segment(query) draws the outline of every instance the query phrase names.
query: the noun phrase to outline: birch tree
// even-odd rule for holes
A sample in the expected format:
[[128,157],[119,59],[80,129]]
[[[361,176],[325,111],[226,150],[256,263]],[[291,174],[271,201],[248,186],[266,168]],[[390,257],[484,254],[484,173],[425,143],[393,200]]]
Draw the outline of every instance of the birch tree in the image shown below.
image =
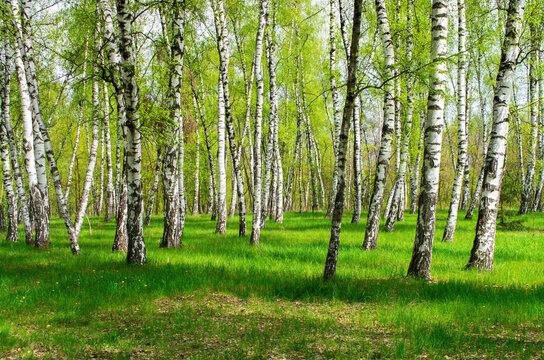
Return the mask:
[[493,270],[496,224],[502,181],[504,173],[508,131],[509,127],[509,110],[512,92],[512,82],[517,63],[517,59],[519,51],[519,44],[525,5],[525,0],[510,0],[509,4],[504,37],[501,50],[501,59],[497,74],[493,100],[493,120],[489,145],[485,161],[484,178],[475,237],[469,261],[466,267],[482,270]]
[[464,177],[468,146],[466,128],[466,91],[466,31],[465,4],[464,0],[457,0],[458,18],[458,53],[457,76],[457,109],[458,131],[458,150],[457,163],[452,192],[446,227],[445,228],[442,241],[453,242],[456,227],[457,217]]
[[408,275],[417,277],[430,278],[430,271],[432,255],[432,247],[435,230],[435,221],[438,190],[444,118],[445,95],[447,64],[448,8],[447,0],[433,0],[431,18],[431,73],[429,93],[427,103],[427,117],[425,125],[423,165],[418,211],[418,216],[415,239],[411,262],[408,271]]
[[21,106],[21,112],[23,132],[23,138],[24,158],[30,196],[34,217],[34,224],[35,230],[34,245],[39,248],[43,248],[48,246],[50,242],[49,233],[49,216],[48,207],[46,204],[47,199],[39,187],[34,148],[34,129],[32,115],[32,106],[22,54],[22,42],[23,34],[21,28],[21,21],[19,17],[19,5],[17,0],[10,0],[11,10],[11,21],[16,34],[16,40],[14,41],[15,61]]
[[256,38],[256,44],[254,57],[255,69],[255,75],[257,91],[254,128],[253,155],[254,180],[253,183],[253,210],[252,231],[250,241],[251,246],[259,243],[261,224],[261,220],[260,216],[262,210],[262,206],[266,206],[266,204],[262,204],[261,194],[262,188],[262,179],[261,150],[262,128],[262,119],[264,96],[264,83],[261,65],[263,46],[263,40],[266,23],[266,19],[268,0],[260,0],[259,19],[259,23]]
[[132,22],[134,18],[130,0],[117,0],[117,15],[119,34],[118,44],[120,57],[120,78],[124,94],[126,113],[124,141],[125,147],[127,175],[127,209],[128,213],[127,224],[128,245],[127,262],[143,265],[146,261],[146,251],[143,233],[143,207],[141,173],[141,141],[139,113],[139,90],[136,80],[136,74],[132,26]]
[[[384,84],[384,116],[381,134],[381,142],[376,167],[373,191],[369,207],[367,222],[363,246],[365,250],[375,249],[377,245],[380,217],[387,177],[387,171],[392,153],[391,144],[392,144],[395,119],[394,85],[391,80],[387,80]],[[394,78],[395,53],[390,31],[390,27],[384,0],[375,0],[375,7],[384,55],[385,72],[384,79],[390,79]]]
[[338,146],[338,185],[331,227],[331,233],[324,271],[324,280],[334,280],[335,276],[339,247],[346,184],[345,180],[346,176],[345,170],[346,165],[348,138],[350,126],[353,119],[355,100],[357,96],[357,67],[358,61],[361,31],[362,6],[363,0],[354,0],[354,7],[352,37],[350,48],[350,54],[348,66],[347,89],[347,93],[342,120]]

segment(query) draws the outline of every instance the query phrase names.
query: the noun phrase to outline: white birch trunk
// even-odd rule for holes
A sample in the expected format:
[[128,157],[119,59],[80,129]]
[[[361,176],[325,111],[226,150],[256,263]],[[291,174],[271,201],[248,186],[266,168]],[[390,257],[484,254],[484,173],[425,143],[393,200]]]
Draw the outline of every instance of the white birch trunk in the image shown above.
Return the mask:
[[344,205],[344,199],[346,186],[345,179],[345,175],[348,139],[350,124],[353,119],[354,104],[356,96],[357,74],[357,67],[359,52],[359,43],[361,31],[362,0],[354,0],[354,12],[352,36],[352,41],[350,49],[351,54],[348,65],[347,94],[344,109],[338,147],[338,186],[331,227],[331,232],[328,250],[325,264],[324,275],[324,280],[334,280],[335,276],[337,262]]
[[435,230],[435,223],[442,144],[442,138],[444,126],[444,115],[447,65],[448,5],[447,0],[433,0],[431,20],[432,20],[431,29],[431,71],[430,86],[427,104],[427,116],[425,128],[423,166],[419,201],[418,218],[412,258],[409,266],[408,275],[417,277],[430,278],[430,271],[432,255],[432,247]]
[[257,91],[254,130],[253,153],[254,181],[253,192],[253,210],[252,231],[250,240],[250,244],[255,245],[259,243],[261,224],[260,217],[262,206],[261,192],[262,184],[261,149],[262,127],[262,119],[264,96],[264,83],[261,65],[263,46],[263,39],[266,23],[266,19],[268,0],[260,0],[259,19],[259,24],[256,39],[256,44],[254,57],[255,69],[255,74]]
[[[372,197],[370,202],[363,246],[365,250],[375,249],[377,245],[380,217],[387,178],[387,173],[392,151],[391,147],[394,128],[395,116],[394,85],[391,80],[388,80],[384,85],[384,116],[381,137],[381,142],[377,162]],[[375,0],[375,6],[384,55],[384,60],[386,69],[385,74],[385,79],[390,79],[394,76],[394,64],[395,60],[394,47],[391,36],[387,14],[384,0]]]
[[509,127],[509,110],[512,92],[512,84],[519,51],[519,44],[525,4],[525,0],[510,0],[505,30],[505,35],[502,46],[501,60],[497,75],[493,101],[493,121],[488,150],[485,162],[484,182],[476,229],[476,233],[469,262],[466,267],[482,270],[493,270],[496,224],[502,181],[504,173],[508,131]]
[[105,102],[104,115],[104,133],[106,164],[107,169],[106,186],[106,199],[105,218],[105,222],[110,222],[113,214],[115,193],[114,194],[113,174],[112,151],[111,143],[110,124],[110,114],[109,107],[110,103],[109,98],[109,93],[107,83],[104,82],[103,86],[103,90]]
[[458,130],[458,152],[456,169],[447,221],[442,240],[446,242],[453,242],[456,227],[458,211],[461,198],[465,167],[467,159],[468,146],[466,128],[467,130],[466,119],[466,112],[467,108],[466,101],[466,33],[465,4],[465,0],[457,0],[458,16],[458,55],[457,78],[457,108]]
[[125,124],[126,128],[125,141],[126,166],[127,170],[127,209],[128,213],[127,224],[128,245],[127,262],[143,265],[146,261],[146,251],[143,233],[143,206],[141,172],[141,141],[139,111],[139,90],[136,80],[136,66],[134,54],[132,23],[134,17],[131,8],[131,0],[117,0],[117,14],[119,34],[118,46],[121,57],[120,68],[120,78],[124,92],[124,97],[126,109],[126,117]]
[[34,244],[36,247],[43,248],[48,246],[50,242],[49,235],[49,214],[45,196],[39,188],[34,149],[34,141],[32,113],[32,105],[28,87],[22,55],[21,44],[22,35],[19,14],[19,5],[17,0],[10,0],[13,26],[15,30],[18,41],[14,41],[16,73],[19,86],[23,132],[23,139],[24,157],[31,203],[33,209],[35,233]]
[[160,179],[162,162],[163,158],[163,154],[160,147],[157,150],[157,156],[154,174],[154,178],[150,192],[148,198],[144,223],[144,226],[148,226],[150,223],[154,208],[154,204],[157,191],[158,191],[158,187]]

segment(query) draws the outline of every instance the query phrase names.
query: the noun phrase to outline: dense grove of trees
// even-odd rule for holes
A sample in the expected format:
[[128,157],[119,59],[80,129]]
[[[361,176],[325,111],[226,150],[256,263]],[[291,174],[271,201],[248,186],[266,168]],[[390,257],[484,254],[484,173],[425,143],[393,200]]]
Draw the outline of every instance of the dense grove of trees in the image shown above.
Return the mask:
[[[379,231],[393,231],[407,210],[418,215],[413,254],[407,274],[430,279],[433,240],[437,231],[444,241],[454,242],[459,210],[465,210],[469,220],[478,209],[474,244],[467,267],[492,270],[497,217],[504,207],[519,209],[519,214],[544,210],[544,113],[543,50],[544,6],[539,0],[449,0],[301,1],[161,0],[157,1],[111,0],[58,1],[3,0],[1,4],[0,85],[1,100],[0,153],[3,175],[0,225],[7,228],[7,241],[18,241],[17,223],[23,223],[26,243],[45,248],[50,242],[50,218],[62,217],[73,254],[81,252],[78,240],[86,216],[103,216],[106,223],[115,217],[117,228],[112,250],[126,252],[128,263],[145,264],[147,247],[142,230],[154,214],[165,216],[161,247],[181,247],[186,216],[207,213],[216,224],[216,233],[222,234],[236,212],[239,216],[239,236],[249,235],[249,243],[256,246],[268,220],[282,223],[284,211],[322,211],[333,220],[324,277],[334,279],[344,210],[353,211],[352,222],[359,223],[361,211],[368,211],[365,233],[361,233],[362,250],[378,248]],[[446,229],[436,229],[436,209],[449,207]],[[253,213],[249,231],[246,213]]]

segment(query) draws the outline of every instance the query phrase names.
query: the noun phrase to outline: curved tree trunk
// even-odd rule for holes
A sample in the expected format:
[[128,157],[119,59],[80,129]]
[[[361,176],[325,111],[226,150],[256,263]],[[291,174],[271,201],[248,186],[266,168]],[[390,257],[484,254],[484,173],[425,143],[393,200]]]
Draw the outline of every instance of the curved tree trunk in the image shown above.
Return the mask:
[[476,233],[469,261],[466,267],[482,270],[493,270],[496,224],[501,188],[505,165],[505,159],[509,126],[509,110],[512,92],[512,83],[517,61],[522,22],[524,12],[525,0],[510,0],[505,30],[505,35],[501,52],[501,60],[497,75],[493,101],[493,121],[489,145],[485,163],[484,184],[476,228]]
[[[375,177],[372,197],[370,202],[363,247],[366,250],[376,249],[377,245],[380,217],[387,178],[387,173],[392,151],[391,147],[395,118],[395,104],[393,95],[394,89],[394,84],[389,80],[384,85],[384,117],[381,136],[381,142],[376,167]],[[385,78],[390,79],[394,77],[394,64],[395,60],[394,48],[389,27],[389,23],[384,0],[375,0],[375,5],[378,21],[379,30],[381,35],[386,67]]]
[[354,12],[352,36],[352,40],[350,50],[350,57],[348,66],[347,93],[344,109],[338,147],[338,186],[331,227],[331,232],[324,272],[324,280],[334,280],[335,276],[339,247],[342,218],[344,208],[345,186],[345,176],[347,148],[349,131],[353,116],[356,95],[357,73],[357,68],[359,52],[359,46],[361,30],[362,4],[363,0],[354,0]]

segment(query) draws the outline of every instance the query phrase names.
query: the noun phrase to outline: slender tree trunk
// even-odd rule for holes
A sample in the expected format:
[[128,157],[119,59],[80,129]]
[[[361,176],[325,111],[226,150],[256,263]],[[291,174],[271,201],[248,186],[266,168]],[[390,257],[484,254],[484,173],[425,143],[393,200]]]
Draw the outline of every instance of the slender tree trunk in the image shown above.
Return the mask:
[[[381,143],[377,161],[373,191],[369,209],[363,247],[366,250],[376,249],[377,245],[380,217],[387,178],[387,173],[392,151],[391,147],[394,128],[395,117],[394,84],[389,80],[384,85],[384,117],[381,136]],[[386,67],[385,78],[390,80],[394,75],[394,64],[395,60],[394,47],[391,36],[387,14],[384,0],[375,0],[375,5],[382,42]]]
[[361,180],[361,173],[362,175],[361,165],[360,132],[360,106],[359,97],[356,97],[354,101],[353,120],[354,137],[353,156],[353,168],[355,173],[354,180],[354,187],[355,197],[353,213],[351,223],[359,224],[361,209],[361,197],[362,193]]
[[[38,185],[44,198],[45,211],[50,215],[50,210],[48,188],[46,159],[44,141],[43,135],[40,130],[40,124],[43,123],[43,118],[39,92],[39,86],[37,77],[33,46],[30,36],[32,32],[31,28],[30,17],[31,5],[29,0],[21,0],[21,12],[22,18],[21,27],[22,31],[17,41],[20,41],[25,72],[29,94],[32,105],[34,146],[34,150],[36,163],[36,171],[38,179]],[[43,221],[47,222],[46,226],[49,227],[49,218]]]
[[512,92],[512,84],[519,51],[519,44],[524,10],[525,0],[510,0],[509,5],[504,40],[502,46],[501,60],[497,75],[493,101],[493,122],[488,150],[485,161],[484,183],[476,228],[476,233],[469,262],[466,267],[482,270],[493,270],[493,265],[496,224],[502,181],[504,173],[509,123],[509,110]]
[[[0,116],[2,120],[2,125],[0,125],[0,155],[2,163],[3,184],[6,195],[7,205],[7,229],[6,240],[12,242],[18,242],[17,219],[17,196],[14,190],[11,169],[9,147],[6,128],[3,124],[11,121],[9,105],[10,99],[10,90],[11,74],[10,63],[11,59],[9,53],[8,41],[6,36],[2,49],[4,53],[2,59],[0,59],[3,72],[0,75],[0,97],[2,105]],[[26,201],[22,197],[21,202],[26,207]],[[16,175],[14,170],[14,177]]]
[[211,144],[209,136],[208,129],[202,109],[199,97],[194,82],[191,82],[191,86],[192,88],[194,105],[197,110],[199,119],[204,129],[205,140],[208,157],[208,162],[210,178],[209,185],[210,185],[209,192],[210,199],[208,212],[212,212],[212,222],[215,218],[217,213],[217,198],[216,193],[217,185],[216,187],[215,167],[212,153]]
[[429,94],[427,104],[427,116],[425,128],[423,166],[416,233],[412,257],[408,271],[408,276],[431,278],[430,271],[432,255],[432,247],[435,230],[435,224],[442,142],[442,136],[444,125],[444,117],[445,95],[447,65],[448,5],[446,0],[433,0],[431,20],[432,20],[431,47],[431,60],[432,64]]
[[478,75],[478,90],[480,106],[480,115],[482,123],[482,150],[484,162],[480,171],[475,190],[466,214],[464,219],[472,219],[474,210],[478,206],[480,202],[480,198],[483,182],[484,175],[485,161],[487,153],[488,144],[487,137],[487,123],[485,115],[485,98],[484,98],[481,86],[481,56],[479,53],[478,58],[478,63],[477,67]]
[[112,151],[111,145],[110,124],[110,114],[109,107],[110,103],[109,99],[107,83],[104,82],[103,87],[104,96],[105,100],[104,123],[104,135],[106,155],[107,178],[106,183],[106,201],[105,218],[105,222],[110,222],[113,213],[114,205],[114,199],[115,195],[114,193],[113,174]]
[[[104,136],[104,129],[102,128],[100,132],[100,141],[99,139],[100,147],[100,168],[99,179],[97,209],[97,216],[100,216],[102,214],[104,199],[104,190],[103,192],[104,186],[104,149],[105,145]],[[108,110],[104,110],[105,113]]]
[[146,212],[144,223],[144,226],[149,226],[154,207],[155,197],[157,192],[161,174],[161,168],[163,160],[163,155],[161,147],[157,147],[157,157],[154,175],[154,179],[149,195],[147,203]]
[[[237,198],[236,194],[237,188],[236,177],[233,166],[231,166],[231,189],[232,187],[231,196],[230,206],[229,208],[228,217],[230,218],[234,217],[236,210],[236,204]],[[231,163],[232,161],[232,153],[231,155]]]
[[446,242],[453,242],[456,226],[458,211],[463,183],[465,166],[467,159],[468,146],[466,128],[466,91],[466,31],[465,4],[465,0],[457,0],[458,16],[458,56],[457,79],[457,107],[458,129],[458,150],[457,163],[447,221],[442,240]]
[[[11,78],[11,59],[8,39],[6,35],[5,40],[5,60],[3,63],[3,72],[2,76],[4,80],[5,85],[2,92],[2,112],[4,120],[2,124],[3,130],[5,130],[11,158],[11,164],[13,171],[14,179],[20,206],[17,218],[16,217],[18,223],[20,217],[24,225],[26,244],[33,244],[33,240],[32,225],[29,210],[29,202],[26,195],[25,189],[23,184],[24,180],[23,175],[20,170],[17,153],[17,150],[10,117],[10,109],[9,105],[10,101],[10,91],[9,82]],[[16,197],[14,201],[18,201]]]
[[198,120],[197,122],[195,132],[195,147],[196,151],[195,156],[195,180],[193,202],[193,206],[192,215],[194,216],[198,215],[199,211],[199,206],[200,202],[199,198],[200,184],[200,144],[200,135],[199,131]]
[[120,78],[124,92],[124,97],[126,109],[126,117],[125,124],[126,130],[124,143],[125,147],[127,175],[127,209],[128,213],[127,224],[128,245],[127,262],[143,265],[146,261],[146,251],[143,233],[143,206],[141,172],[141,141],[139,111],[139,89],[136,82],[135,69],[135,62],[132,27],[133,15],[130,0],[117,0],[117,14],[119,34],[118,46],[121,57],[120,66]]
[[223,82],[218,78],[218,122],[217,126],[218,134],[218,140],[217,144],[218,148],[217,152],[218,176],[219,179],[218,184],[218,215],[216,227],[216,233],[223,234],[226,232],[227,213],[227,208],[226,199],[227,195],[226,186],[226,173],[225,154],[226,150],[225,141],[225,112],[223,88]]
[[420,113],[420,135],[418,145],[418,149],[416,159],[413,168],[411,183],[411,195],[410,214],[415,214],[416,212],[418,201],[419,180],[420,166],[421,156],[424,139],[425,131],[424,133],[425,119],[425,115],[422,110]]
[[470,153],[467,157],[465,164],[462,195],[461,198],[461,202],[459,206],[460,211],[461,210],[466,210],[469,202],[470,201],[469,196],[470,198],[470,168],[471,160]]
[[354,8],[352,38],[348,68],[347,89],[347,93],[339,139],[338,148],[338,185],[333,214],[331,229],[331,233],[324,271],[324,280],[334,280],[335,276],[339,247],[342,218],[344,208],[345,184],[345,175],[348,138],[351,121],[352,123],[357,87],[357,68],[359,52],[359,46],[361,30],[362,4],[362,0],[354,0]]
[[170,116],[173,120],[167,128],[167,136],[168,142],[165,147],[162,173],[164,208],[164,230],[160,247],[180,247],[183,228],[184,215],[183,158],[183,124],[181,116],[181,88],[185,45],[184,41],[185,15],[182,2],[175,0],[173,4],[172,30],[172,37],[170,47],[170,73],[168,93],[168,101]]
[[24,157],[26,170],[28,177],[28,184],[30,195],[30,201],[32,205],[34,217],[35,234],[34,243],[36,247],[43,248],[48,246],[50,242],[49,235],[49,218],[48,207],[46,204],[47,199],[40,189],[38,182],[38,176],[36,170],[36,162],[34,150],[34,141],[32,113],[32,105],[25,72],[25,68],[21,52],[22,44],[22,37],[21,26],[19,16],[19,3],[15,0],[11,0],[12,21],[16,34],[16,41],[14,41],[15,55],[15,62],[20,95],[22,123],[23,127],[23,145],[25,153]]
[[334,131],[333,143],[334,153],[334,166],[332,182],[329,203],[325,217],[331,217],[333,212],[337,189],[338,179],[338,146],[341,124],[340,102],[336,82],[336,32],[335,28],[336,20],[336,7],[335,0],[329,0],[329,59],[330,73],[329,77],[331,92],[333,103]]
[[[217,0],[217,4],[212,4],[217,35],[217,44],[220,57],[220,81],[222,81],[222,88],[225,122],[226,129],[229,142],[230,151],[232,156],[232,165],[236,179],[236,188],[238,200],[239,214],[239,236],[246,236],[246,215],[244,189],[243,177],[240,163],[241,157],[236,145],[236,137],[231,110],[229,76],[228,72],[229,66],[229,50],[228,31],[227,27],[223,0]],[[225,209],[226,207],[226,198],[225,200]],[[219,232],[224,233],[224,231]]]
[[254,179],[253,194],[253,212],[252,231],[250,240],[250,244],[255,245],[259,243],[261,224],[261,220],[260,216],[262,209],[262,203],[261,194],[262,182],[261,149],[262,127],[262,121],[264,90],[264,83],[262,71],[260,64],[261,64],[263,48],[263,40],[266,23],[266,19],[268,0],[260,0],[259,23],[256,39],[256,44],[254,57],[255,69],[255,74],[257,89],[256,105],[254,129],[254,140],[253,144],[254,148],[253,155]]
[[536,43],[536,30],[531,23],[530,29],[532,54],[530,54],[529,77],[529,94],[531,133],[529,145],[529,154],[525,179],[523,183],[520,206],[518,214],[523,215],[527,214],[531,203],[531,194],[533,187],[536,159],[536,150],[538,131],[538,102],[537,79],[537,74],[536,74],[538,66],[536,52],[538,51],[538,47]]

